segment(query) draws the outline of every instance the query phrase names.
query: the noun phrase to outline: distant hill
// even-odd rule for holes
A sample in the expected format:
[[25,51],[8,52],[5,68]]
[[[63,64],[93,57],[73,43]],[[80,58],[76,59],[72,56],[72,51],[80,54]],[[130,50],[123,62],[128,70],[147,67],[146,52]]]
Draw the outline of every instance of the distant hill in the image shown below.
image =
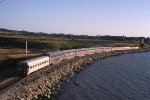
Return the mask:
[[23,31],[25,30],[21,31],[14,30],[10,30],[2,28],[0,29],[0,33],[9,34],[18,34],[31,35],[49,35],[47,33],[39,32],[33,32]]
[[150,43],[150,38],[140,37],[134,37],[118,36],[114,36],[106,35],[102,36],[100,35],[96,36],[80,35],[65,34],[63,33],[52,33],[50,34],[42,32],[32,32],[24,31],[24,30],[22,31],[12,30],[1,28],[0,31],[1,34],[9,34],[7,35],[11,34],[10,35],[14,34],[18,35],[17,34],[27,35],[38,36],[43,36],[58,37],[68,39],[88,39],[105,40],[109,41],[107,40],[116,41],[141,41],[143,38],[146,43]]

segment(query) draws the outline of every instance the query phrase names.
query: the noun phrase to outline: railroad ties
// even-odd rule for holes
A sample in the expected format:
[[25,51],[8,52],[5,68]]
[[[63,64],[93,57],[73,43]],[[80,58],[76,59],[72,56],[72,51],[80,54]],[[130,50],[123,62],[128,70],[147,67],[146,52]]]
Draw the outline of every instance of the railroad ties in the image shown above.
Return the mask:
[[8,87],[15,83],[16,82],[22,79],[21,75],[20,77],[18,73],[17,75],[17,70],[6,70],[1,72],[0,73],[0,93],[5,92],[3,91],[7,89],[7,87]]

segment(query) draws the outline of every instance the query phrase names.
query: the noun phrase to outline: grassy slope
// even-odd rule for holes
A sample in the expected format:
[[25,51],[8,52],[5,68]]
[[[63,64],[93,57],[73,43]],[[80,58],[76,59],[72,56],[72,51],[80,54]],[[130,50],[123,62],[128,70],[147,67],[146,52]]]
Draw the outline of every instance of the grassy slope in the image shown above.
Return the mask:
[[10,68],[11,67],[15,67],[17,62],[21,60],[26,58],[25,53],[25,41],[28,40],[29,56],[37,55],[42,53],[44,51],[53,51],[67,49],[71,49],[82,48],[98,46],[134,46],[138,45],[138,43],[131,41],[133,42],[115,41],[109,41],[99,40],[85,39],[87,40],[79,39],[75,39],[77,40],[71,39],[67,39],[58,37],[42,36],[25,35],[19,34],[0,34],[0,69]]

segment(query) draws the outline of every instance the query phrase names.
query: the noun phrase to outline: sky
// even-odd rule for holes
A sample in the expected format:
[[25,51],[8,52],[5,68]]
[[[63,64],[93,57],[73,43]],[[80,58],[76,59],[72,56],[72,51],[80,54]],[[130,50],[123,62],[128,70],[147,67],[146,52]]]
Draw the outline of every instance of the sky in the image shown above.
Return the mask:
[[71,34],[82,35],[104,35],[135,36],[139,36],[150,37],[150,0],[6,0],[0,4],[0,28],[12,29],[15,30],[24,30],[34,32],[59,33]]

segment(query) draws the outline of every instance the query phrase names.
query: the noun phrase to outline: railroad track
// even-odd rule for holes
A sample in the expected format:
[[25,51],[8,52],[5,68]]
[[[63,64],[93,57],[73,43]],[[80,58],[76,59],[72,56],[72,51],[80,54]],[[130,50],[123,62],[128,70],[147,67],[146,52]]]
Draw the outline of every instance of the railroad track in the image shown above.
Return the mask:
[[14,84],[20,80],[24,78],[22,77],[10,77],[12,78],[7,78],[0,82],[0,94],[7,90]]
[[[0,87],[5,85],[6,84],[7,84],[12,81],[16,79],[16,77],[11,77],[13,78],[7,78],[0,82]],[[0,88],[0,90],[1,90],[1,89]]]
[[10,70],[2,72],[0,74],[0,93],[4,92],[4,90],[10,89],[7,87],[9,87],[15,83],[23,78],[24,77],[19,76],[19,73],[18,75],[16,70],[8,71]]

